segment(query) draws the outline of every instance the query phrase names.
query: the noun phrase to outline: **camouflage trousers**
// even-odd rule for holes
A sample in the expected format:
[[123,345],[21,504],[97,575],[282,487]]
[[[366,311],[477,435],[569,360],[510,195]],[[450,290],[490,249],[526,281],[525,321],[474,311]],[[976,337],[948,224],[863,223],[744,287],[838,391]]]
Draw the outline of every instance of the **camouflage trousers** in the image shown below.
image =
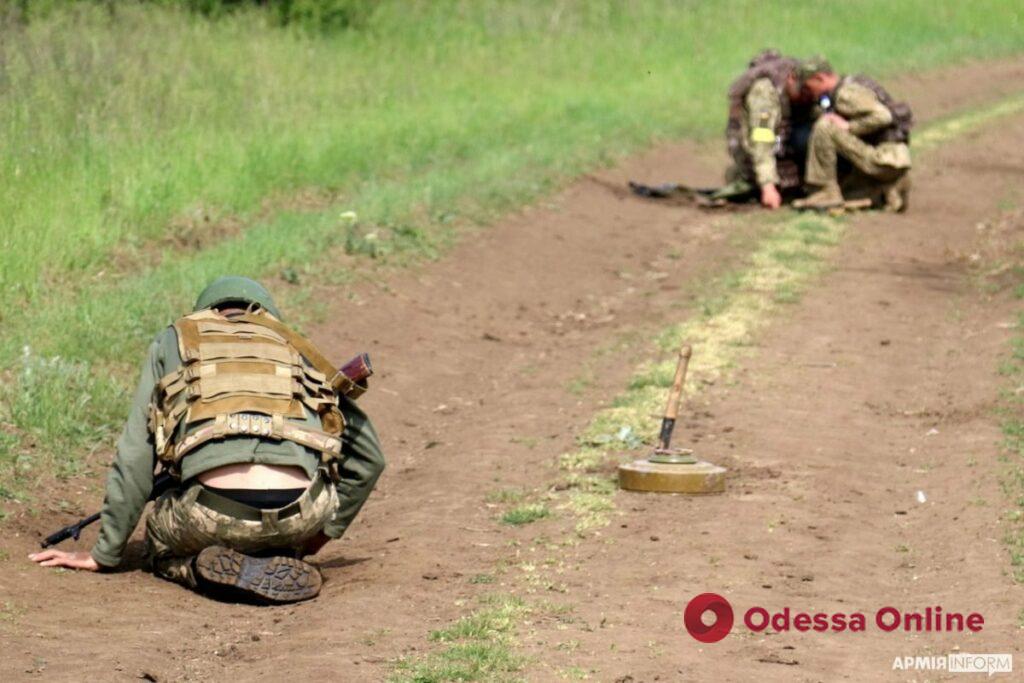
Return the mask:
[[199,483],[184,490],[168,491],[158,499],[146,522],[146,556],[149,567],[158,576],[196,589],[197,584],[192,558],[205,548],[216,545],[227,547],[246,554],[261,554],[272,551],[293,555],[322,530],[338,507],[337,491],[333,485],[324,485],[316,496],[311,495],[312,487],[303,493],[296,502],[300,512],[280,519],[277,510],[257,511],[261,520],[242,519],[217,511],[196,501],[203,489]]
[[886,143],[872,145],[822,117],[814,124],[809,144],[805,179],[810,185],[825,186],[837,182],[839,169],[839,157],[846,159],[853,167],[860,183],[883,185],[896,181],[910,169],[910,155],[908,145],[900,143]]

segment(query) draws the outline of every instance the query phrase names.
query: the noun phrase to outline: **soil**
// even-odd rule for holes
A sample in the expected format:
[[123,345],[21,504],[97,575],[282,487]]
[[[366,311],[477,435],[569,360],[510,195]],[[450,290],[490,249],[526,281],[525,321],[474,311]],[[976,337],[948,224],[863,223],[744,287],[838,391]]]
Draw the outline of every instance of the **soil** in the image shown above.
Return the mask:
[[[856,215],[825,276],[770,324],[730,382],[712,386],[691,403],[687,427],[701,456],[731,469],[727,493],[698,498],[619,493],[613,523],[589,540],[561,549],[560,589],[543,598],[572,607],[571,620],[536,612],[519,628],[519,647],[533,658],[522,675],[529,680],[557,680],[569,666],[579,666],[596,680],[908,680],[934,674],[891,671],[894,656],[976,652],[1022,652],[1018,617],[1024,596],[1009,574],[1004,516],[1014,503],[1001,491],[1000,433],[993,405],[1006,381],[995,371],[1008,346],[1018,305],[1008,292],[978,288],[979,266],[1022,238],[1022,216],[1004,210],[1018,195],[1024,167],[1024,117],[1017,116],[919,157],[910,213]],[[397,658],[430,651],[427,634],[469,612],[477,596],[518,586],[508,573],[489,585],[469,580],[518,555],[529,557],[532,538],[563,533],[570,522],[558,516],[518,529],[501,525],[486,494],[510,487],[544,491],[558,480],[557,457],[572,448],[575,434],[623,387],[635,365],[656,353],[650,335],[688,315],[704,281],[740,262],[762,228],[750,221],[645,201],[609,189],[630,179],[714,184],[722,174],[724,155],[717,145],[667,144],[579,182],[552,199],[469,234],[443,258],[357,284],[313,337],[332,358],[368,350],[381,372],[363,403],[381,432],[390,468],[344,541],[329,544],[318,557],[327,582],[317,601],[280,609],[215,603],[141,571],[137,540],[124,571],[100,575],[40,570],[23,559],[44,532],[69,521],[69,514],[19,515],[5,522],[0,578],[0,680],[280,680],[321,675],[331,680],[383,680]],[[985,615],[981,633],[752,633],[740,623],[747,607],[867,614],[889,604],[910,612],[930,606]],[[902,80],[892,89],[912,102],[922,121],[981,104],[1024,87],[1024,62],[966,66]],[[684,632],[681,615],[688,599],[707,590],[725,595],[737,610],[737,628],[722,642],[703,646]],[[67,547],[87,548],[95,537],[95,528]]]

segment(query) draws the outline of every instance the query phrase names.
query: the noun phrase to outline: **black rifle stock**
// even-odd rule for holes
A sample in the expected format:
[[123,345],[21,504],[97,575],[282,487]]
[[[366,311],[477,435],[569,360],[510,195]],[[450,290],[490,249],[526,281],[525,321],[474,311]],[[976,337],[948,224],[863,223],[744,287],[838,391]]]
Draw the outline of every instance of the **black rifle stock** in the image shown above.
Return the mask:
[[[340,368],[331,380],[334,387],[340,393],[344,393],[354,399],[360,395],[366,390],[369,377],[374,373],[368,354],[361,353]],[[71,538],[78,540],[82,530],[100,519],[101,513],[97,512],[55,532],[41,541],[41,547],[45,549]],[[154,479],[154,485],[149,500],[153,500],[160,496],[166,490],[174,485],[174,481],[169,473],[163,472]]]

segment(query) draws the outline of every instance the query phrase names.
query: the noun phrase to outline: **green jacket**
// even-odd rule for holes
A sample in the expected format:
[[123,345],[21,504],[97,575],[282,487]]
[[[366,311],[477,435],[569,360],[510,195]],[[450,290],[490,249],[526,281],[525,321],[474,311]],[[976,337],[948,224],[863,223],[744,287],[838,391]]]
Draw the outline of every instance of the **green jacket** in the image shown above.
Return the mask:
[[[157,459],[153,439],[148,426],[148,409],[157,380],[181,366],[176,336],[173,327],[169,327],[156,336],[143,364],[127,422],[118,442],[116,456],[108,476],[99,537],[90,554],[102,566],[113,567],[120,564],[125,546],[137,524],[152,490]],[[339,468],[340,479],[336,485],[340,506],[323,530],[331,538],[341,537],[368,497],[385,466],[384,458],[376,431],[366,414],[349,398],[339,397],[340,408],[346,422],[342,450],[344,459]],[[235,463],[301,466],[312,479],[319,465],[319,454],[291,441],[276,442],[249,437],[233,437],[220,441],[210,442],[187,455],[182,462],[182,481],[187,481],[208,470]]]

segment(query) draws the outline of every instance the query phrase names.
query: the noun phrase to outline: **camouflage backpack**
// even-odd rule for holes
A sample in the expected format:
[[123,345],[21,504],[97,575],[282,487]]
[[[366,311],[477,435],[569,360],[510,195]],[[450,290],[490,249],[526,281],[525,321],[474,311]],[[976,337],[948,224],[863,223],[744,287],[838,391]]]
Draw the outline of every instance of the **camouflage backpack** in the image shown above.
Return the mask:
[[910,131],[914,124],[913,114],[908,104],[903,101],[897,101],[878,83],[873,79],[867,76],[859,74],[845,77],[837,88],[837,93],[844,83],[853,82],[870,89],[884,106],[892,113],[893,121],[889,126],[867,137],[865,141],[875,145],[885,142],[910,143]]

